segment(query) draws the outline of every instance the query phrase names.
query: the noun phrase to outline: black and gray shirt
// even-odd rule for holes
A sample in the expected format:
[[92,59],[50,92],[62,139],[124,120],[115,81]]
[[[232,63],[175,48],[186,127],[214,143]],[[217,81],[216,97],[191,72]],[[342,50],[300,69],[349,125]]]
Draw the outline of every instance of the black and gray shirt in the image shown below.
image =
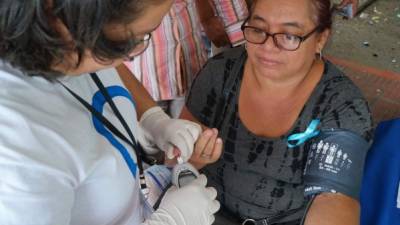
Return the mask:
[[298,219],[302,215],[307,201],[304,196],[304,186],[302,177],[308,148],[307,142],[299,147],[291,148],[287,146],[287,137],[294,133],[303,132],[313,119],[320,119],[322,128],[341,128],[350,130],[370,141],[372,137],[372,122],[370,112],[366,101],[357,87],[340,71],[330,62],[326,61],[324,74],[306,103],[302,111],[290,130],[279,138],[267,138],[253,134],[242,123],[238,114],[238,101],[244,65],[247,58],[246,50],[242,47],[237,47],[227,51],[210,59],[194,81],[187,102],[188,110],[205,126],[218,128],[220,137],[224,140],[224,148],[222,156],[219,161],[205,168],[204,173],[208,176],[209,184],[217,189],[219,199],[224,208],[241,218],[264,218],[297,209],[301,209],[283,220],[284,221]]

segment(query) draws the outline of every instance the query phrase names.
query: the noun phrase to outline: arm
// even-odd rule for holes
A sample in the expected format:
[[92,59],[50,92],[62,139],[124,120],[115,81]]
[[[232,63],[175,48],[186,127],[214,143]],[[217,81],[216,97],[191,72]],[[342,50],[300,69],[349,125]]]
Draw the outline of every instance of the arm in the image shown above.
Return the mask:
[[144,87],[123,63],[119,66],[115,68],[119,74],[119,75],[125,86],[130,92],[136,103],[136,110],[138,115],[137,116],[139,120],[144,113],[144,112],[153,107],[157,105]]
[[197,0],[196,3],[197,12],[200,20],[200,22],[208,38],[213,42],[215,46],[220,47],[222,47],[230,44],[230,41],[228,35],[226,34],[224,24],[220,17],[219,17],[215,15],[215,11],[211,4],[208,0]]
[[[168,158],[172,159],[179,154],[185,162],[188,160],[193,152],[194,144],[201,132],[201,127],[197,124],[189,121],[178,119],[172,119],[159,107],[155,103],[142,85],[124,64],[120,64],[116,69],[121,79],[125,86],[129,91],[136,103],[136,108],[138,115],[140,127],[141,127],[144,134],[149,141],[156,144],[158,148],[167,153]],[[154,153],[151,149],[149,152]],[[178,154],[176,149],[179,149]]]
[[359,225],[360,223],[359,219],[360,215],[360,207],[358,201],[345,195],[339,194],[324,193],[317,196],[311,205],[305,219],[305,225]]
[[195,122],[201,126],[203,131],[209,129],[210,129],[210,128],[201,123],[199,120],[198,121],[194,115],[193,117],[193,114],[188,110],[187,106],[184,106],[182,109],[181,113],[180,118],[183,119],[189,120]]
[[360,208],[358,202],[361,184],[362,170],[366,153],[369,147],[368,142],[358,134],[347,130],[341,130],[337,128],[330,130],[322,130],[320,134],[312,140],[311,146],[308,152],[303,179],[305,186],[305,196],[316,196],[310,207],[306,217],[306,221],[305,225],[334,225],[338,224],[343,225],[348,225],[359,224]]
[[226,32],[232,45],[233,46],[237,46],[243,43],[244,39],[242,31],[241,26],[248,16],[248,10],[247,5],[245,0],[213,0],[215,7],[217,15],[222,19]]
[[328,84],[332,91],[326,93],[328,99],[334,99],[337,101],[331,103],[325,114],[321,118],[320,134],[312,139],[309,146],[303,179],[305,186],[305,195],[309,196],[318,194],[311,206],[306,217],[305,224],[310,225],[318,224],[319,225],[352,225],[359,224],[360,211],[359,200],[365,157],[370,146],[371,137],[369,134],[373,127],[370,114],[367,103],[355,85],[347,78],[343,77],[343,79],[335,83]]

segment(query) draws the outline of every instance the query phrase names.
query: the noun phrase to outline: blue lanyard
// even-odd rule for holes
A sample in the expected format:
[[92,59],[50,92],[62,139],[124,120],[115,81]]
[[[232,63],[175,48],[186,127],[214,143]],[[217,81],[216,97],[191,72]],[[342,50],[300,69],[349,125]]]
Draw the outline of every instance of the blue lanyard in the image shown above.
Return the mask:
[[318,135],[320,132],[317,128],[320,123],[320,121],[319,119],[315,119],[311,121],[307,128],[305,132],[293,134],[288,137],[287,140],[287,144],[289,148],[293,148],[299,146],[304,143],[308,140]]

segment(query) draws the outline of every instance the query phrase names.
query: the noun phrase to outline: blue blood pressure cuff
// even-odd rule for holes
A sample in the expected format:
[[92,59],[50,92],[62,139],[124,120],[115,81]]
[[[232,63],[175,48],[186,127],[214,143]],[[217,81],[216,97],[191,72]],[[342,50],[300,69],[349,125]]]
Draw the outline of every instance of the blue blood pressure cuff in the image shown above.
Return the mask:
[[346,130],[337,129],[335,130],[321,131],[320,134],[311,140],[304,172],[305,196],[315,195],[326,192],[331,193],[341,193],[358,200],[361,186],[361,182],[365,158],[370,145],[366,140],[356,133]]

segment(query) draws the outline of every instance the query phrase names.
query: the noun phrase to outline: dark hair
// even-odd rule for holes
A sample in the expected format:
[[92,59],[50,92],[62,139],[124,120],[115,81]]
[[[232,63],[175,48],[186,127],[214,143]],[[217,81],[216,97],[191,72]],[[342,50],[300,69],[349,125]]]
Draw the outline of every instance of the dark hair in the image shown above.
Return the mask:
[[[314,16],[313,14],[312,18],[318,27],[318,32],[322,32],[327,29],[331,29],[332,27],[332,15],[333,13],[331,9],[331,1],[329,0],[310,0],[314,11]],[[256,3],[260,0],[253,0],[252,3],[250,10],[250,14],[249,17],[251,17],[255,7],[256,7]]]
[[[105,25],[112,23],[128,24],[140,16],[144,9],[157,0],[0,0],[0,59],[11,64],[13,66],[30,75],[40,75],[50,79],[62,74],[50,68],[55,64],[63,62],[66,53],[73,51],[78,53],[78,62],[76,66],[80,65],[83,54],[86,49],[91,50],[94,58],[100,60],[111,60],[125,56],[134,46],[133,41],[112,41],[107,38],[103,31]],[[54,29],[54,20],[59,18],[68,30],[72,39],[71,43],[66,43],[61,34]],[[48,5],[51,1],[51,7]]]
[[332,16],[333,12],[331,9],[331,1],[329,0],[311,0],[312,5],[314,8],[315,13],[313,18],[315,22],[318,26],[318,32],[322,32],[327,29],[331,29],[332,27]]

